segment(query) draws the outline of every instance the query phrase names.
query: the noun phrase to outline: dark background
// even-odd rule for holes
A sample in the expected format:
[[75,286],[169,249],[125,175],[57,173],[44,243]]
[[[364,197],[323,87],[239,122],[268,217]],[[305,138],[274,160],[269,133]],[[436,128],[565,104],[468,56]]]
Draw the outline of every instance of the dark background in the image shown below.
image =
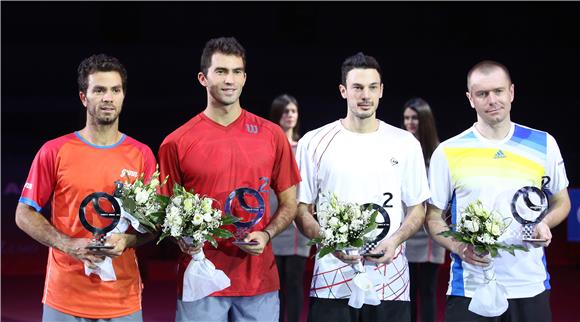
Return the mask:
[[571,187],[580,187],[577,111],[580,107],[579,83],[580,69],[580,4],[569,2],[317,2],[5,2],[1,2],[2,203],[2,274],[43,274],[46,248],[34,242],[14,225],[14,209],[34,155],[45,141],[83,128],[86,113],[79,101],[76,70],[81,59],[102,52],[118,57],[129,71],[128,89],[120,124],[121,131],[149,145],[155,153],[165,136],[203,109],[206,103],[205,90],[196,79],[201,51],[207,39],[220,36],[235,36],[247,50],[247,81],[241,99],[242,107],[267,118],[271,99],[282,93],[289,93],[298,98],[303,133],[344,116],[347,104],[339,95],[340,65],[345,58],[359,51],[375,56],[382,65],[385,91],[378,110],[378,118],[399,126],[403,102],[414,96],[421,96],[429,102],[435,114],[441,139],[448,139],[472,125],[476,117],[465,96],[467,69],[482,59],[495,59],[509,66],[515,86],[515,100],[512,106],[512,121],[550,132],[558,142],[565,161]]

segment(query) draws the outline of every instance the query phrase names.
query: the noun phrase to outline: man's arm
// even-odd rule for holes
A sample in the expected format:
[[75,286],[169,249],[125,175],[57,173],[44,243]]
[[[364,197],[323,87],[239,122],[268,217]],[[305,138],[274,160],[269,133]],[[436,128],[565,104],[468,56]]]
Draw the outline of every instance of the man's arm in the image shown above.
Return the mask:
[[240,246],[241,249],[253,255],[260,255],[263,251],[269,241],[278,234],[288,227],[288,226],[294,219],[296,215],[296,186],[291,186],[291,187],[282,192],[277,193],[279,205],[277,210],[269,224],[265,227],[263,231],[256,231],[252,232],[245,237],[244,241],[248,242],[251,241],[257,241],[258,245],[248,245]]
[[488,266],[490,259],[477,255],[474,250],[473,246],[457,241],[450,237],[445,237],[438,234],[444,231],[448,231],[449,227],[443,217],[444,211],[430,204],[428,204],[425,224],[430,235],[436,242],[451,252],[457,254],[464,261],[476,266]]
[[314,206],[311,204],[299,203],[295,220],[296,225],[301,232],[307,237],[311,239],[316,238],[320,236],[320,225],[314,217]]
[[392,262],[397,247],[402,243],[413,235],[423,224],[425,220],[425,209],[423,203],[422,203],[408,207],[405,218],[398,230],[387,239],[381,242],[376,248],[372,250],[372,253],[384,252],[383,256],[379,258],[368,258],[369,261],[373,261],[379,263],[388,263]]
[[66,235],[56,229],[53,225],[48,222],[44,216],[36,211],[31,207],[23,203],[18,203],[15,216],[15,220],[18,227],[25,232],[31,237],[42,244],[60,250],[69,255],[85,263],[91,268],[96,268],[95,263],[102,261],[103,257],[85,248],[89,243],[91,239],[83,238],[73,238]]
[[553,228],[566,219],[571,207],[571,203],[567,189],[565,188],[550,197],[550,207],[546,216],[541,222],[536,225],[534,234],[534,238],[547,240],[545,242],[533,243],[536,246],[542,246],[547,247],[551,242],[552,237],[551,228]]

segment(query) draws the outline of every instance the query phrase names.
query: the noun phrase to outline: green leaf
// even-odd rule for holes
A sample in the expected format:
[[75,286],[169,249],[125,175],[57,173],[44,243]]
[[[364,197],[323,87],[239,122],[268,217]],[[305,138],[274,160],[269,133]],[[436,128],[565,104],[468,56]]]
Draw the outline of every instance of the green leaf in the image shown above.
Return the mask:
[[132,214],[134,211],[136,207],[136,204],[134,200],[130,198],[123,198],[123,207],[125,210],[126,211]]
[[228,230],[223,229],[219,228],[217,228],[212,231],[212,232],[217,238],[221,238],[224,239],[233,237],[233,234]]
[[324,246],[319,252],[319,258],[321,258],[337,250],[334,247],[330,246]]
[[217,242],[214,238],[213,236],[209,235],[204,235],[204,238],[215,248],[219,247]]
[[225,225],[229,225],[239,221],[240,220],[239,218],[234,216],[229,216],[227,215],[222,217],[222,223],[225,227]]
[[322,242],[322,238],[321,237],[317,237],[317,238],[312,239],[308,241],[307,245],[310,246],[316,245],[321,243]]
[[352,241],[352,246],[356,247],[358,248],[363,247],[364,243],[362,239],[358,238],[360,239],[356,239]]

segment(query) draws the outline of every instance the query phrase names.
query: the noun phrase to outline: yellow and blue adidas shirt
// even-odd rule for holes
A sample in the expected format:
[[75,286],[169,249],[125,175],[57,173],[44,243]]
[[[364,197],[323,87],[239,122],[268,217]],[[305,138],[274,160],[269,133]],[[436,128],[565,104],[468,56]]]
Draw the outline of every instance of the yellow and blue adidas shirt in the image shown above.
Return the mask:
[[[496,210],[506,218],[511,218],[511,223],[507,231],[498,240],[510,244],[521,244],[521,225],[514,219],[511,209],[511,202],[517,191],[524,186],[542,187],[542,177],[549,176],[549,181],[545,188],[552,193],[556,193],[569,186],[562,157],[555,139],[548,133],[512,123],[512,127],[506,138],[500,141],[494,141],[484,138],[474,126],[460,134],[441,143],[434,152],[430,162],[429,179],[432,196],[429,203],[440,209],[451,207],[451,224],[457,223],[464,209],[471,203],[479,199],[487,210]],[[529,252],[516,251],[516,257],[502,250],[494,260],[497,281],[506,288],[508,298],[517,298],[532,297],[550,288],[544,249],[529,247]],[[471,297],[477,287],[484,282],[483,269],[464,262],[456,254],[451,254],[450,278],[447,295]]]

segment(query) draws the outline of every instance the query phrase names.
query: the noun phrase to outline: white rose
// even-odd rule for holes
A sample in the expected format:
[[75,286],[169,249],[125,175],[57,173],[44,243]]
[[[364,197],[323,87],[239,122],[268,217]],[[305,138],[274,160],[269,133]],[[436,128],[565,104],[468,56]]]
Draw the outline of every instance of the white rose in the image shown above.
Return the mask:
[[465,220],[463,224],[463,226],[469,230],[471,232],[475,232],[479,231],[479,224],[475,221]]
[[169,211],[170,216],[175,217],[179,217],[179,216],[181,212],[179,208],[174,206],[171,206],[170,209],[170,213]]
[[174,197],[172,201],[174,205],[178,206],[180,205],[182,201],[182,197],[178,196],[176,197]]
[[328,221],[328,225],[331,227],[336,228],[338,226],[339,222],[338,218],[334,217],[333,217]]
[[149,192],[145,191],[146,190],[141,190],[140,192],[136,194],[135,200],[138,205],[141,205],[146,203],[149,198]]
[[329,229],[325,230],[323,230],[324,238],[327,240],[332,240],[333,236],[334,238],[333,231]]
[[152,179],[150,183],[151,188],[157,188],[155,187],[159,186],[160,183],[158,179]]
[[346,233],[348,230],[348,225],[343,225],[339,228],[339,232],[342,233]]
[[189,212],[190,211],[193,209],[193,200],[190,198],[188,198],[184,200],[183,203],[184,210]]
[[198,225],[200,225],[203,221],[203,216],[197,213],[193,216],[193,221],[192,219],[193,224],[197,226]]
[[202,201],[202,205],[201,205],[204,212],[209,212],[211,211],[211,207],[213,202],[213,200],[209,198],[204,198]]
[[212,214],[211,212],[207,212],[203,214],[203,220],[209,223],[210,222],[213,220]]

